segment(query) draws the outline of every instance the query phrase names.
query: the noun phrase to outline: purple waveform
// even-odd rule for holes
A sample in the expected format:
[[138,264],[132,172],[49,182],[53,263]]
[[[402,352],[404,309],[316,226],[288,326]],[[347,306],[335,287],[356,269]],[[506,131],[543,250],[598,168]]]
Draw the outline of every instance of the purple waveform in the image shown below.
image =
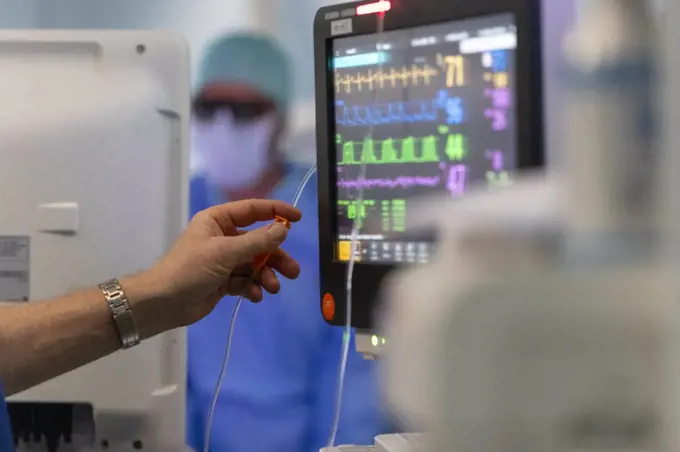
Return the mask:
[[341,188],[361,188],[365,189],[378,188],[409,188],[414,186],[435,187],[440,183],[440,177],[416,177],[400,176],[394,179],[375,179],[355,180],[351,180],[339,179],[337,185]]

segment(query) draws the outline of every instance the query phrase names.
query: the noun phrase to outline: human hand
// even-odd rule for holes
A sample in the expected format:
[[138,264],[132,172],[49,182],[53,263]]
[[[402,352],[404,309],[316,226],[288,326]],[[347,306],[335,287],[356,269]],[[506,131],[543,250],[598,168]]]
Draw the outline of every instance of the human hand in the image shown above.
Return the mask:
[[[143,338],[152,336],[166,330],[195,323],[210,313],[225,295],[243,296],[254,302],[262,301],[263,290],[276,294],[280,289],[280,283],[274,270],[286,278],[295,279],[299,274],[299,265],[289,256],[279,248],[287,236],[287,229],[279,223],[269,224],[256,230],[245,232],[240,229],[261,221],[269,222],[279,215],[295,223],[301,219],[301,211],[283,202],[266,200],[244,200],[213,207],[197,214],[169,253],[148,271],[121,283],[126,291],[139,330]],[[253,262],[257,255],[272,253],[267,266],[256,276]]]

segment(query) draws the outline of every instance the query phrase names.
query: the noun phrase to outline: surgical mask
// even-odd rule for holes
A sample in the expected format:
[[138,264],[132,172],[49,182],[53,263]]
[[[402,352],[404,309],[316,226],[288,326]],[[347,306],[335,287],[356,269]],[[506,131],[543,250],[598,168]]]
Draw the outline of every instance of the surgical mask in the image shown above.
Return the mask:
[[275,127],[275,117],[271,114],[250,122],[236,122],[229,110],[218,111],[210,120],[193,119],[193,148],[202,164],[202,170],[212,184],[225,189],[243,189],[251,187],[257,183],[267,167],[272,137]]

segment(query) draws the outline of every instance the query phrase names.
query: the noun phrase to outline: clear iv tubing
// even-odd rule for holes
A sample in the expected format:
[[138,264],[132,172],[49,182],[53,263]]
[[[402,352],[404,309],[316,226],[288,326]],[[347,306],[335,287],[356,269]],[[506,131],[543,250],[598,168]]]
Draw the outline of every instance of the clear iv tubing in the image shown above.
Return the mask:
[[[213,394],[209,410],[204,439],[204,452],[209,452],[212,427],[217,404],[228,365],[230,356],[236,320],[244,297],[240,296],[237,301],[233,311],[228,330],[228,338],[219,376]],[[306,186],[316,171],[316,166],[313,166],[304,176],[296,191],[293,198],[292,205],[296,208]]]

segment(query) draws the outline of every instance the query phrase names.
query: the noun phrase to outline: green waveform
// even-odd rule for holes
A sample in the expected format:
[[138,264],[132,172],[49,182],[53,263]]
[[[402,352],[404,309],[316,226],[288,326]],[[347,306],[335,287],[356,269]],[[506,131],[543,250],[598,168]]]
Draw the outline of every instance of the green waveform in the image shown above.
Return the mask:
[[[342,158],[341,165],[368,164],[428,163],[439,163],[442,159],[438,150],[442,137],[431,135],[426,137],[389,138],[382,140],[375,140],[371,138],[367,138],[362,142],[349,141],[342,144]],[[465,137],[461,134],[449,134],[444,141],[445,146],[444,153],[450,161],[461,161],[467,153]]]

